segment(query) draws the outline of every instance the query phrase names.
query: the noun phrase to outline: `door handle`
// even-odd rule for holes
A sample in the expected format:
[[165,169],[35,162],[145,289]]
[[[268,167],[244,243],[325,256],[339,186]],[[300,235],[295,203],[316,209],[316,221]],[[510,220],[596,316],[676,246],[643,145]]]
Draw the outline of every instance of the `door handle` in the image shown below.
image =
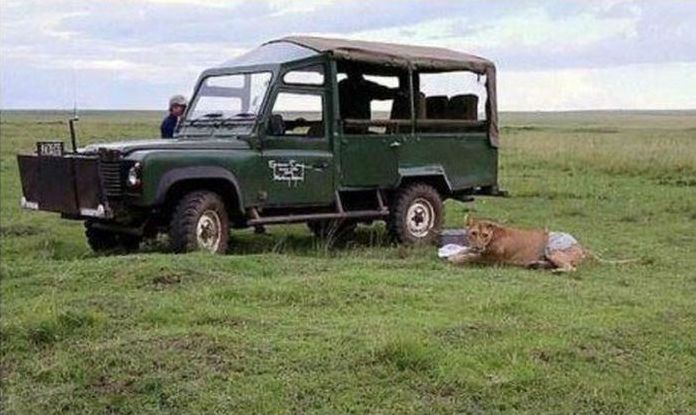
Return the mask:
[[328,162],[324,161],[323,162],[317,163],[312,165],[312,168],[318,170],[322,170],[326,169],[329,165]]
[[388,147],[393,148],[397,148],[401,146],[402,145],[401,142],[397,141],[394,141],[388,145],[390,146]]

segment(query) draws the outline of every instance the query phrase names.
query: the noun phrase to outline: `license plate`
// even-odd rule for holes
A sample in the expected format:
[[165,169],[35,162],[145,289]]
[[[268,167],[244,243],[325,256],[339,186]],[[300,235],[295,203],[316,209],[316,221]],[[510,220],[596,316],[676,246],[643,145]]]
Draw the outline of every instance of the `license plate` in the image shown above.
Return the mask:
[[64,153],[64,143],[59,141],[47,141],[45,142],[37,142],[37,153],[39,156],[58,157],[62,157]]

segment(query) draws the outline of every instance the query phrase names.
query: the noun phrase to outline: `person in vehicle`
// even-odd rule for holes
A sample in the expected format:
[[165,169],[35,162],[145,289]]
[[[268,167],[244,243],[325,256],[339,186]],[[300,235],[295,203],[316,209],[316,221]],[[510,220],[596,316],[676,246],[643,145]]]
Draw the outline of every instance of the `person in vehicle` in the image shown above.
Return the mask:
[[354,68],[351,68],[346,71],[347,77],[339,82],[338,87],[339,91],[340,113],[341,119],[363,119],[367,120],[371,119],[371,111],[370,104],[372,100],[386,100],[395,99],[401,91],[397,88],[390,88],[368,80],[363,77],[362,73]]
[[180,119],[184,114],[187,104],[186,98],[182,95],[173,95],[169,101],[169,113],[162,122],[160,128],[162,138],[172,138]]

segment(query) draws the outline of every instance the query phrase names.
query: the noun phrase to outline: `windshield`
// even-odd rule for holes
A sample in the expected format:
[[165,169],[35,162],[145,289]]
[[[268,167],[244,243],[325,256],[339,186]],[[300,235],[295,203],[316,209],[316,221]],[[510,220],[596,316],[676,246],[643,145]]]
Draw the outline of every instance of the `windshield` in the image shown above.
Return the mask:
[[271,80],[271,72],[252,73],[209,76],[202,83],[193,101],[186,118],[186,125],[193,126],[198,124],[205,125],[213,123],[222,126],[229,126],[237,130],[241,129],[250,131],[260,110]]

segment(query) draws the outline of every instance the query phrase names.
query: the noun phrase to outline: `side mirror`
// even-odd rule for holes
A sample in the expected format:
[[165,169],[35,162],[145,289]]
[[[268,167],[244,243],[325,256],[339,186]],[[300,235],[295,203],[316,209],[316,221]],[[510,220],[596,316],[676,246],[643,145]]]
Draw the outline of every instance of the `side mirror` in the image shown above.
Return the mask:
[[273,136],[281,136],[285,134],[285,124],[283,118],[280,114],[274,114],[270,116],[269,125],[269,134]]

